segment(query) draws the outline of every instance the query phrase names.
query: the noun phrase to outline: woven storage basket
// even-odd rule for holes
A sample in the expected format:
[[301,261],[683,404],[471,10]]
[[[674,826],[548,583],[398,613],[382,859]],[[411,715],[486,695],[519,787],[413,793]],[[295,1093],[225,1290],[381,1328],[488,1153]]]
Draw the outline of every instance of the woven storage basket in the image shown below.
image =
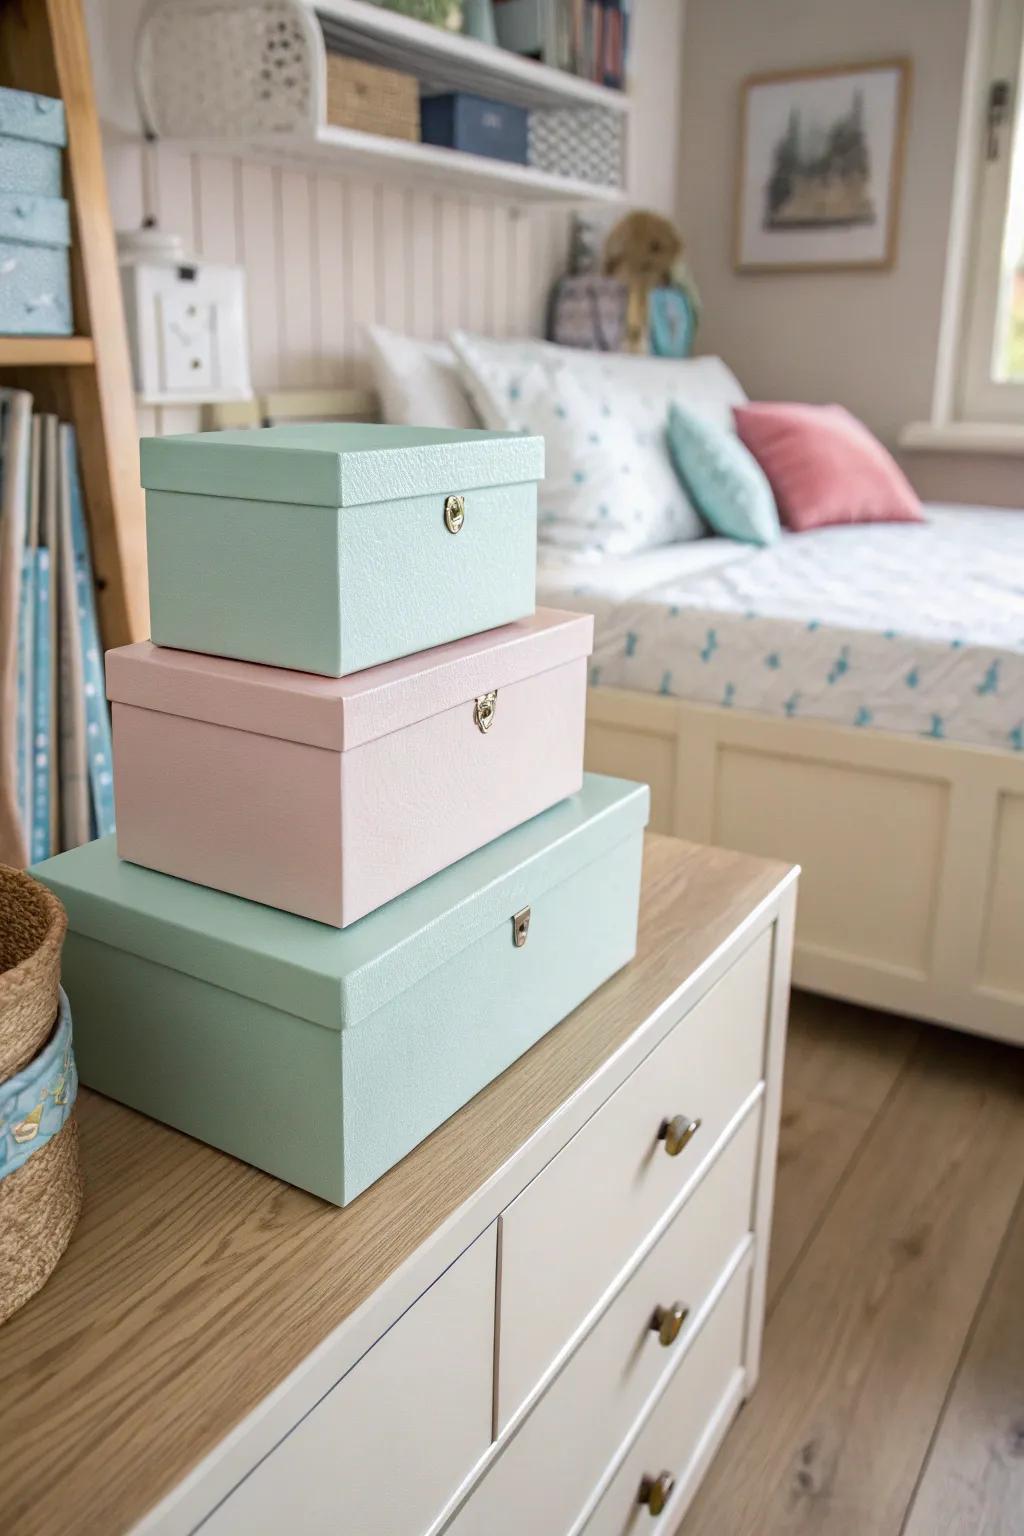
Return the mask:
[[0,864],[0,1083],[20,1072],[39,1052],[52,1032],[57,1015],[61,949],[67,922],[63,907],[56,897],[46,888],[22,872]]
[[64,1253],[80,1214],[83,1196],[83,1183],[79,1164],[77,1125],[72,1114],[61,1131],[31,1156],[17,1171],[0,1180],[0,1325],[43,1286]]
[[327,52],[327,120],[329,124],[402,140],[420,141],[419,86],[414,77],[398,71],[367,63],[339,53]]
[[[71,1111],[77,1086],[70,1044],[70,1016],[59,986],[60,953],[67,922],[64,909],[53,894],[23,873],[0,865],[0,1136],[6,1139],[0,1147],[0,1324],[41,1287],[61,1257],[80,1214],[83,1192],[78,1153],[77,1128]],[[26,1084],[21,1109],[13,1091],[22,1083]],[[5,1174],[9,1151],[15,1153],[16,1166]],[[23,1104],[30,1099],[32,1107],[26,1115]]]

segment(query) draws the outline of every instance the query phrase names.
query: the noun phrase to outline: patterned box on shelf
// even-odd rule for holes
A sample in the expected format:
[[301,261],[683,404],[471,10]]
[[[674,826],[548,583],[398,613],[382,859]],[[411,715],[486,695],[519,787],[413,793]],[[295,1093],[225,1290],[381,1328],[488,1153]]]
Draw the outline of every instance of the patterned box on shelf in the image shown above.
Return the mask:
[[587,658],[592,646],[592,617],[541,609],[525,620],[336,680],[139,643],[107,653],[107,680],[113,711],[118,851],[136,863],[342,928],[580,788],[582,780]]
[[66,129],[63,103],[59,99],[0,87],[0,191],[33,194],[43,197],[59,197],[62,189],[62,149],[66,142]]
[[527,164],[527,113],[524,108],[460,92],[424,98],[421,103],[421,130],[423,141],[439,146],[519,164]]
[[119,861],[112,837],[94,842],[40,865],[35,872],[63,900],[70,920],[62,975],[75,1015],[76,1054],[83,1083],[340,1205],[351,1201],[633,957],[648,788],[588,774],[581,791],[401,896],[348,930],[339,931]]
[[528,130],[528,163],[539,170],[603,186],[620,187],[624,184],[624,118],[622,113],[599,107],[572,107],[568,108],[541,108],[530,112]]
[[142,477],[146,492],[152,639],[159,644],[337,677],[525,617],[535,607],[536,483],[543,475],[543,439],[507,433],[321,423],[142,440]]
[[70,225],[66,200],[23,193],[0,192],[0,332],[10,334],[71,334],[72,326],[69,261]]

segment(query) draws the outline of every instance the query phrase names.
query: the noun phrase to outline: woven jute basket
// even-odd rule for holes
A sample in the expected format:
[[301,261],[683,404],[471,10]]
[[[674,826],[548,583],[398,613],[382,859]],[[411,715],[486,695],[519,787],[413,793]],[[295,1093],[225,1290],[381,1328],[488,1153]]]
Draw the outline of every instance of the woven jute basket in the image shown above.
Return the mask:
[[79,1163],[77,1126],[73,1113],[61,1131],[30,1157],[20,1168],[0,1181],[0,1325],[43,1286],[64,1253],[80,1214],[83,1197],[83,1183]]
[[[22,872],[0,865],[0,1085],[23,1073],[50,1044],[58,1021],[60,954],[67,923],[63,907],[52,893]],[[59,1131],[35,1149],[20,1166],[0,1179],[0,1324],[43,1285],[65,1250],[82,1208],[83,1188],[79,1162],[77,1129],[72,1112]],[[60,1018],[65,1032],[70,1028],[65,999]],[[59,1034],[48,1054],[61,1049]],[[0,1126],[0,1134],[8,1134],[9,1127]]]
[[21,871],[0,864],[0,1083],[22,1070],[42,1049],[53,1029],[57,1015],[61,949],[68,921],[61,902],[46,888]]
[[419,91],[417,79],[400,71],[364,62],[335,52],[327,52],[327,122],[332,125],[414,142],[421,138]]

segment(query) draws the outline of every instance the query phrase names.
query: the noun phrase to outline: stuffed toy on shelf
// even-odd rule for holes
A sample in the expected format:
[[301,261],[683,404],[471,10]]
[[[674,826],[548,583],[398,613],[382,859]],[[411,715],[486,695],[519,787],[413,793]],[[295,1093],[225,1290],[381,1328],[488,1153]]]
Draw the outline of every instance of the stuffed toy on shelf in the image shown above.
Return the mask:
[[573,229],[570,273],[555,285],[550,312],[549,338],[563,344],[684,359],[691,352],[700,315],[700,296],[684,256],[684,241],[671,222],[659,215],[639,209],[609,225],[606,217],[590,214],[578,216]]
[[673,225],[660,215],[638,210],[625,216],[612,228],[605,241],[602,256],[602,272],[621,281],[627,289],[626,351],[685,358],[690,352],[699,315],[699,300],[693,280],[684,260],[684,241]]

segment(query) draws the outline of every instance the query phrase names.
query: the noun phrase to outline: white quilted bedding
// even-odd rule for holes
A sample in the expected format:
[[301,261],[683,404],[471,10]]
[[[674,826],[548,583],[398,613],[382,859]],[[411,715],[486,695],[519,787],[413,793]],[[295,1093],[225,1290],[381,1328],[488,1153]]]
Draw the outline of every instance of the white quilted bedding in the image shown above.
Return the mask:
[[598,625],[591,683],[664,694],[722,706],[1024,751],[1024,512],[961,507],[928,507],[926,524],[885,524],[843,527],[784,537],[775,547],[761,550],[719,539],[698,540],[596,565],[556,559],[541,564],[539,602],[594,612]]

